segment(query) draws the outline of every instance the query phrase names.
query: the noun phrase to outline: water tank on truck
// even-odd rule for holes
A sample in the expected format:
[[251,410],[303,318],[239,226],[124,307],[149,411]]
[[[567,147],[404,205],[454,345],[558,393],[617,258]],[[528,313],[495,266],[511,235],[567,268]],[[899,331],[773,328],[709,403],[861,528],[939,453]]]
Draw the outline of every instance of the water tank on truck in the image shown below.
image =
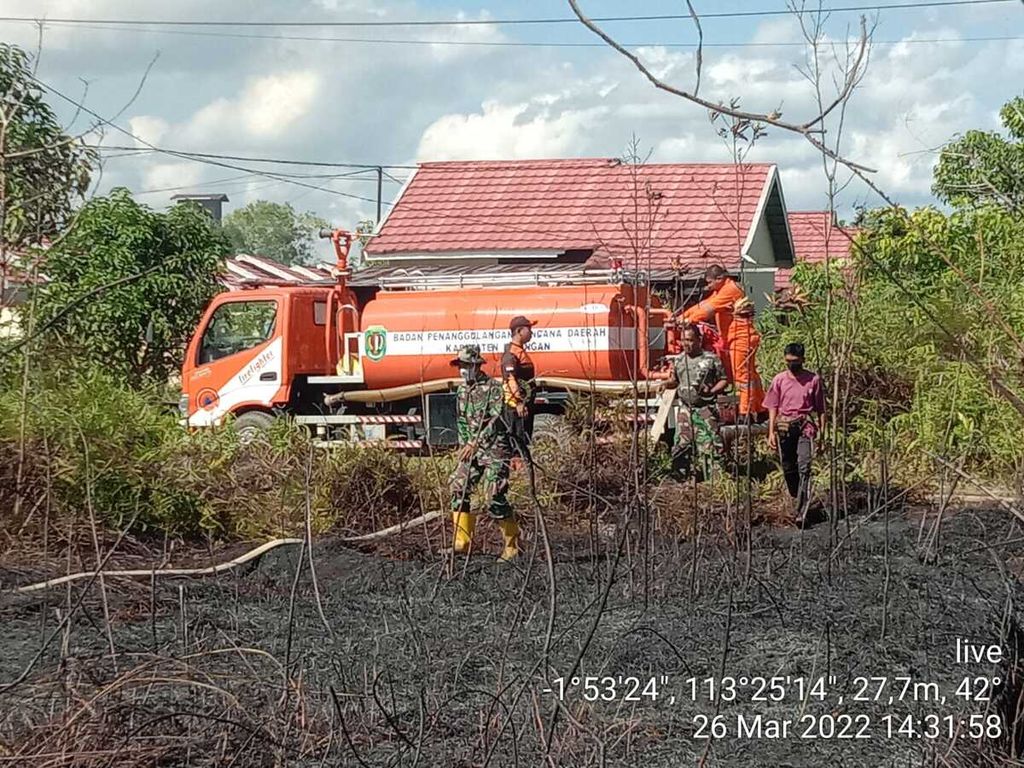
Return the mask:
[[646,288],[621,281],[622,274],[583,273],[554,280],[539,272],[517,275],[502,273],[493,276],[498,285],[488,285],[488,275],[467,276],[461,289],[451,288],[452,276],[382,279],[382,288],[361,310],[361,385],[328,398],[329,402],[347,407],[364,403],[408,403],[411,397],[421,398],[424,436],[430,445],[451,445],[456,439],[453,356],[466,344],[478,344],[486,359],[485,373],[500,377],[499,360],[510,338],[509,320],[524,315],[535,323],[529,349],[536,371],[537,411],[557,415],[572,391],[635,394],[634,382],[654,378],[666,350],[665,326],[670,314]]
[[[657,362],[665,350],[664,330],[659,320],[655,328],[648,320],[645,290],[626,284],[504,287],[445,290],[382,291],[363,308],[360,323],[363,335],[362,372],[366,389],[380,390],[452,378],[451,358],[466,344],[478,344],[488,361],[487,374],[499,375],[497,363],[509,340],[509,320],[520,314],[536,323],[529,349],[539,378],[607,382],[646,378],[646,369]],[[652,315],[660,316],[660,302],[651,296]]]

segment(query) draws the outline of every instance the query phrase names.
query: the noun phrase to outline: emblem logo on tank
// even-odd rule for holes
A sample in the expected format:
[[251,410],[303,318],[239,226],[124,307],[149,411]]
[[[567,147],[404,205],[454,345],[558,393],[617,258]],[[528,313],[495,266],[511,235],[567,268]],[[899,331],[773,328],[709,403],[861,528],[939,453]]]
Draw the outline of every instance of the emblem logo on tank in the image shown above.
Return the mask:
[[580,306],[580,311],[585,314],[599,314],[609,312],[609,308],[608,305],[601,303],[589,303]]
[[379,361],[387,354],[387,330],[382,326],[373,326],[366,329],[364,333],[364,346],[367,357],[373,361]]

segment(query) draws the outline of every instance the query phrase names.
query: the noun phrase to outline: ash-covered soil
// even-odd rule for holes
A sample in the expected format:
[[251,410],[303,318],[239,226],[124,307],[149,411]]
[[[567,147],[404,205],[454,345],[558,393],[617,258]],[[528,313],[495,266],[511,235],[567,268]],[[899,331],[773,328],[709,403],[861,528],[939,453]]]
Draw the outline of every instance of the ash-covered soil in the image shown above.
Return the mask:
[[[299,547],[278,548],[252,567],[214,578],[187,580],[106,580],[107,607],[94,583],[63,631],[58,623],[77,602],[85,583],[32,596],[3,595],[0,605],[0,686],[18,683],[0,694],[0,764],[42,766],[203,765],[400,766],[828,766],[1011,765],[1022,738],[1013,733],[1022,686],[1018,572],[1024,539],[1012,517],[1004,511],[962,511],[944,520],[937,541],[926,547],[931,522],[900,514],[859,516],[805,531],[754,529],[749,553],[717,537],[643,545],[637,528],[627,533],[618,557],[615,530],[573,537],[553,532],[550,568],[542,538],[534,533],[519,563],[507,567],[485,552],[466,559],[396,559],[317,540],[313,555],[323,617]],[[1000,648],[1002,661],[959,664],[954,659],[957,638]],[[498,533],[484,520],[477,531],[480,550],[498,551]],[[985,739],[970,739],[971,724],[989,727],[988,715],[999,715]],[[721,697],[712,702],[705,679],[726,677]],[[566,679],[563,705],[548,691]],[[1000,679],[991,691],[973,678]],[[963,734],[951,743],[949,727]]]

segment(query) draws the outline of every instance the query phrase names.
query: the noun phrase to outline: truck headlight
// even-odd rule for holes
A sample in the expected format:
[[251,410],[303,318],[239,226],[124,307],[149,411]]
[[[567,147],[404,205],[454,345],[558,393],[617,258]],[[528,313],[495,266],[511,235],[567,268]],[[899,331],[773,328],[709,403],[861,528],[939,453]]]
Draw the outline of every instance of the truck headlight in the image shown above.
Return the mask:
[[179,412],[182,417],[186,417],[190,414],[188,413],[189,407],[189,398],[187,394],[183,393],[180,396],[178,406]]

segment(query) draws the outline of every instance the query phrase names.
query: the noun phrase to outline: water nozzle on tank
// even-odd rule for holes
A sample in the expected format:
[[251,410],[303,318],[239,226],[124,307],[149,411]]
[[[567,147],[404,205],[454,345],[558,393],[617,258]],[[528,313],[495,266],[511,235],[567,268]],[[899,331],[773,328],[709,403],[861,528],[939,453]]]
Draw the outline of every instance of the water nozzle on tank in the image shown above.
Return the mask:
[[348,256],[351,246],[353,238],[353,234],[347,230],[341,229],[321,229],[318,234],[320,238],[332,240],[336,256],[336,268],[338,275],[339,281],[343,283],[346,278],[350,275],[348,268]]

